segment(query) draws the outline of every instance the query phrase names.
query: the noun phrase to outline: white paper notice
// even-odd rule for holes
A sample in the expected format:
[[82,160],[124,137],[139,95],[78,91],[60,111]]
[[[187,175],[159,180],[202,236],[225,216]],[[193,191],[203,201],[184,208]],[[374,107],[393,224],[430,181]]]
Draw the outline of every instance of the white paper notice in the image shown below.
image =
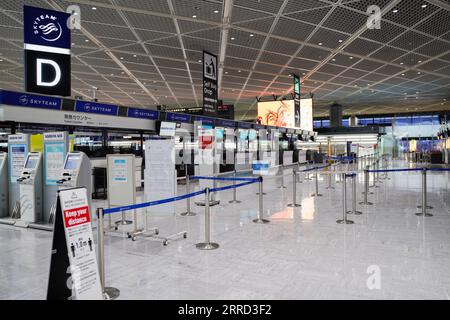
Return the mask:
[[62,190],[59,192],[63,217],[68,253],[72,276],[74,298],[78,300],[89,300],[102,299],[102,293],[95,250],[91,225],[89,208],[86,189],[84,188]]
[[9,155],[11,166],[11,175],[10,173],[11,181],[12,183],[16,183],[19,177],[20,179],[23,168],[25,160],[28,150],[27,151],[27,146],[24,144],[16,144],[10,146],[10,155]]
[[113,162],[113,180],[116,182],[122,183],[126,183],[128,179],[127,178],[127,159],[114,159]]

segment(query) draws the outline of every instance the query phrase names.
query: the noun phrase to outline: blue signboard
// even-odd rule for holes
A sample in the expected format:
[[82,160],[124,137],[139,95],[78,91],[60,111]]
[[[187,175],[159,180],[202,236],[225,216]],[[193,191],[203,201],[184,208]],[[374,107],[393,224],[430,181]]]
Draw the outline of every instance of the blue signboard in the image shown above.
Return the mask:
[[214,124],[214,119],[212,118],[205,117],[199,116],[195,116],[195,121],[200,121],[203,123],[201,124],[213,126]]
[[167,112],[166,119],[167,121],[176,122],[182,122],[189,123],[191,118],[191,116],[186,114],[168,113]]
[[41,108],[46,109],[61,110],[62,100],[61,98],[45,96],[23,93],[2,90],[0,93],[0,103],[2,104],[20,106],[24,107]]
[[155,110],[150,110],[135,108],[128,108],[128,112],[127,115],[128,117],[145,119],[154,120],[158,120],[159,118],[159,112]]
[[24,11],[24,43],[28,44],[46,46],[70,49],[71,45],[71,34],[67,22],[70,16],[70,14],[63,12],[28,6],[24,6],[23,13]]
[[75,107],[75,111],[79,112],[92,113],[106,115],[117,116],[118,112],[118,106],[116,105],[102,104],[93,102],[76,100],[76,104]]
[[252,123],[246,122],[238,122],[238,127],[241,128],[248,129],[252,128]]
[[235,122],[230,120],[226,120],[218,119],[216,120],[216,124],[217,126],[230,127],[235,128]]

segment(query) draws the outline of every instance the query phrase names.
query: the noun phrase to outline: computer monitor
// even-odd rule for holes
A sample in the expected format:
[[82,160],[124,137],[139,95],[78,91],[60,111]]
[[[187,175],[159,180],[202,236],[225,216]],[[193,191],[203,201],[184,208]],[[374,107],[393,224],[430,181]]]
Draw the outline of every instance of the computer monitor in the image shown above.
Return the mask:
[[162,136],[166,136],[173,137],[175,136],[176,128],[176,123],[174,122],[161,122],[159,135]]

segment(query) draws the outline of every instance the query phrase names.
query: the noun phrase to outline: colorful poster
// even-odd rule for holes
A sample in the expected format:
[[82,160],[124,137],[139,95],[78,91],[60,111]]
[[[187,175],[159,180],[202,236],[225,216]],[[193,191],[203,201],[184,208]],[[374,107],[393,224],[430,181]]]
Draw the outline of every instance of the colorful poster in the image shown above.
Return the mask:
[[85,188],[61,190],[59,195],[64,226],[67,249],[72,277],[72,290],[74,298],[78,300],[87,300],[102,299],[102,292],[96,256],[88,202],[87,193]]
[[113,177],[114,182],[125,183],[128,181],[127,174],[127,159],[114,159],[113,162],[113,169],[112,171]]
[[61,173],[63,169],[65,158],[65,142],[51,142],[53,143],[45,142],[45,159],[46,157],[45,166],[45,182],[47,186],[53,186],[57,185],[57,181],[61,179]]

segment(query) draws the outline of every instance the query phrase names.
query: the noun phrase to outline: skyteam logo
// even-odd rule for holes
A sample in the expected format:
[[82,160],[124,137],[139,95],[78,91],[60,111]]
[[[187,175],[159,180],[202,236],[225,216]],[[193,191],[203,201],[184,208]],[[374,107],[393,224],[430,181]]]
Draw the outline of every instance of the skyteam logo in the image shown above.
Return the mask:
[[61,38],[62,34],[62,28],[55,15],[47,14],[43,14],[37,17],[36,17],[33,23],[33,31],[35,35],[39,35],[44,41],[52,42],[56,41]]
[[21,95],[23,96],[20,96],[19,100],[20,104],[24,105],[28,104],[28,97],[25,95]]
[[86,112],[90,112],[91,110],[91,106],[88,102],[87,104],[85,104],[84,108]]

